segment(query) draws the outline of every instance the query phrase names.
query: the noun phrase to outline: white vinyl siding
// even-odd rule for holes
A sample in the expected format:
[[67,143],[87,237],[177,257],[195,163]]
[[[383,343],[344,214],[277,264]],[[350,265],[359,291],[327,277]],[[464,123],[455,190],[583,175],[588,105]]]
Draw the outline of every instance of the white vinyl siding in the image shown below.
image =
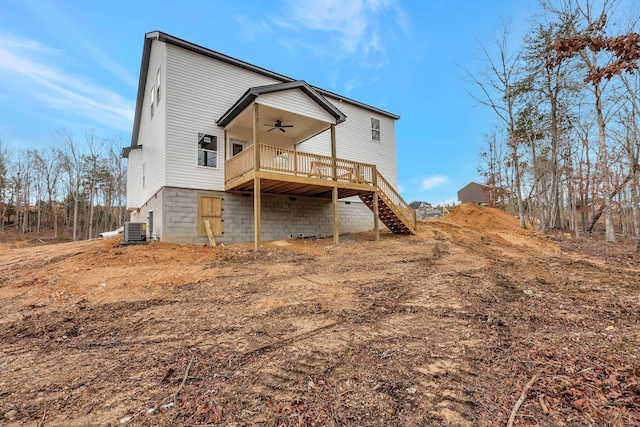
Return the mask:
[[[165,43],[153,41],[147,78],[139,131],[138,144],[143,145],[142,149],[132,150],[130,154],[137,152],[141,153],[140,174],[140,182],[139,186],[140,196],[133,194],[131,190],[127,191],[128,196],[143,203],[155,194],[165,183],[166,132],[165,128],[166,116],[166,96],[159,100],[151,93],[155,94],[158,70],[164,69],[166,54]],[[145,164],[144,189],[142,185],[142,163]],[[151,118],[151,103],[152,97],[155,102],[153,116]]]
[[[397,173],[395,132],[394,128],[395,120],[385,116],[376,116],[380,121],[380,128],[384,130],[381,134],[381,142],[372,145],[371,112],[361,108],[330,98],[326,98],[347,116],[346,121],[336,126],[336,143],[337,157],[370,164],[376,164],[378,171],[397,189],[398,182]],[[298,145],[297,150],[304,152],[331,155],[330,131],[326,131],[319,135]]]
[[142,178],[143,174],[142,169],[143,162],[142,161],[142,149],[130,150],[127,161],[127,195],[126,199],[127,205],[127,209],[135,209],[140,208],[144,201],[142,198]]
[[209,190],[224,190],[224,165],[221,161],[217,168],[203,168],[197,166],[197,146],[194,142],[200,132],[218,137],[218,157],[220,161],[226,157],[223,151],[225,147],[223,130],[214,123],[251,87],[279,83],[278,81],[172,45],[167,45],[167,62],[164,75],[167,116],[167,138],[168,142],[167,157],[167,185],[176,187]]
[[[167,120],[166,180],[164,185],[173,187],[220,191],[224,189],[224,164],[221,160],[228,158],[224,150],[229,149],[222,130],[215,122],[251,87],[281,82],[172,45],[166,45],[166,65],[163,69],[164,94],[161,98],[167,107],[162,114]],[[371,111],[327,97],[326,99],[346,115],[346,121],[336,126],[338,157],[377,165],[378,169],[393,186],[397,188],[397,176],[394,119],[384,116],[375,116],[380,120],[381,140],[379,144],[371,144]],[[335,121],[330,115],[298,89],[262,95],[256,99],[258,103],[305,114],[323,121]],[[218,137],[218,168],[208,168],[198,167],[197,133],[205,133]],[[326,131],[298,145],[297,149],[301,151],[327,155],[331,154],[330,132]],[[251,129],[234,128],[229,134],[229,138],[252,142]],[[284,140],[269,134],[261,134],[261,141],[266,144],[283,146],[294,143],[291,139]],[[155,82],[157,68],[152,71]]]
[[257,103],[268,106],[302,115],[326,122],[335,123],[335,118],[299,89],[284,91],[261,95],[257,99]]

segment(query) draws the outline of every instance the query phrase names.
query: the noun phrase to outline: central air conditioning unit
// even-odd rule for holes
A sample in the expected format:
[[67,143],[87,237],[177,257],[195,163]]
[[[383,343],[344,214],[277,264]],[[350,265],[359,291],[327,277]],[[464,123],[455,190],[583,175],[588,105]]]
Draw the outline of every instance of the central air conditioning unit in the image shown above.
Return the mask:
[[140,222],[125,222],[124,227],[124,244],[129,243],[142,242],[146,241],[146,223]]

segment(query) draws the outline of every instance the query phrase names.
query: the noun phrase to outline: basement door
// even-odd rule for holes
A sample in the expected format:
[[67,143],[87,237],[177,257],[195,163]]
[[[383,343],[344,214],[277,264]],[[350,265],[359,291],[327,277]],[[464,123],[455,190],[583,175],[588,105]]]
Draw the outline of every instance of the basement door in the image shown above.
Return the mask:
[[208,220],[214,236],[219,236],[223,235],[223,219],[222,215],[223,211],[223,200],[222,196],[214,196],[201,194],[198,195],[199,203],[198,215],[199,219],[199,230],[198,232],[199,236],[206,236],[207,234],[204,222]]

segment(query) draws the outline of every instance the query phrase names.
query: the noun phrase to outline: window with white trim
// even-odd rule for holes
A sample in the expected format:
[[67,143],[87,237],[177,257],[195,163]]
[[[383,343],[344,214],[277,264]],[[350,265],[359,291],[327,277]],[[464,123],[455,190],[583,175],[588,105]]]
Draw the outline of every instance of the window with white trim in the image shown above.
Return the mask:
[[372,140],[377,141],[381,141],[380,130],[380,120],[375,118],[371,118],[371,136]]
[[153,86],[151,90],[150,109],[150,113],[152,118],[154,114],[155,102],[155,94],[156,96],[155,86]]
[[215,169],[217,166],[218,152],[217,141],[217,137],[215,136],[202,133],[198,133],[198,166],[214,167]]
[[156,105],[159,103],[161,95],[161,71],[162,70],[158,69],[156,79]]

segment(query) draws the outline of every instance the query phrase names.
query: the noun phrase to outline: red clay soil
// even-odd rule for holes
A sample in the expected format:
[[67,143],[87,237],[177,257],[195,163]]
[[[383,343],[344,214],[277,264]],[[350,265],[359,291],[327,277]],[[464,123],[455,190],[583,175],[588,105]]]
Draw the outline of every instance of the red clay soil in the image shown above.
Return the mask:
[[[442,220],[420,222],[418,235],[405,237],[383,232],[381,242],[374,242],[371,232],[341,237],[342,243],[335,247],[330,240],[285,240],[265,243],[262,252],[254,253],[249,244],[214,248],[155,242],[145,246],[119,246],[119,238],[52,245],[29,246],[37,241],[0,244],[0,426],[130,425],[135,426],[196,425],[255,426],[505,426],[513,412],[516,426],[640,426],[640,259],[629,240],[607,245],[597,235],[576,241],[567,234],[547,236],[519,228],[516,219],[492,209],[463,204]],[[520,397],[523,405],[513,411]],[[531,389],[522,390],[533,379]]]

